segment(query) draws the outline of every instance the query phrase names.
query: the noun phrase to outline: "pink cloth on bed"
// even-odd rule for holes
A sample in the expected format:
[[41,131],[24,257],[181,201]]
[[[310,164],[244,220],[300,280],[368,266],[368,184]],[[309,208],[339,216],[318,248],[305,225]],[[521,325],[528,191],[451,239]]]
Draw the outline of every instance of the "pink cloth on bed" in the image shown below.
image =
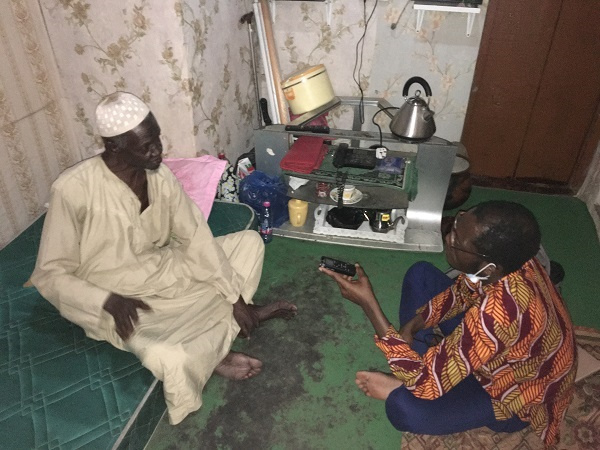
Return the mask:
[[182,185],[183,189],[199,208],[206,219],[208,219],[217,191],[218,185],[227,164],[227,160],[222,160],[210,155],[207,155],[195,158],[180,158],[164,159],[163,162],[171,170]]

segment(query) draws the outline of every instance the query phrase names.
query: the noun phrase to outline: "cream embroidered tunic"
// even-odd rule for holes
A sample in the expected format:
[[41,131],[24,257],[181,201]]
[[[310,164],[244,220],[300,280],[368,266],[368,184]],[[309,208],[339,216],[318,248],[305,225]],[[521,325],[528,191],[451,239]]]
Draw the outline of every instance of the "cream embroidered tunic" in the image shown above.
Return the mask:
[[[156,377],[163,381],[170,422],[175,424],[200,407],[202,389],[218,363],[226,356],[240,329],[232,315],[232,306],[241,296],[250,303],[260,280],[265,245],[254,230],[214,238],[201,212],[185,194],[174,176],[164,164],[155,171],[147,171],[149,207],[140,213],[140,202],[132,190],[109,170],[98,155],[64,172],[52,186],[49,210],[46,216],[38,258],[31,280],[42,295],[54,305],[64,317],[83,328],[89,337],[107,341],[118,348],[133,352]],[[139,310],[140,318],[133,335],[124,343],[116,333],[113,317],[102,308],[111,292],[127,297],[140,298],[152,308],[150,312]]]

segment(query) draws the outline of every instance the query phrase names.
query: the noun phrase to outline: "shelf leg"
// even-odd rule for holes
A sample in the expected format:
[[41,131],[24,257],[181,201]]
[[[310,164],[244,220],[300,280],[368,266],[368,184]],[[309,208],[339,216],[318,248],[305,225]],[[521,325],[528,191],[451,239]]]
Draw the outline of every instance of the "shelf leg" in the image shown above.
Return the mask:
[[326,0],[326,9],[327,23],[329,27],[331,25],[332,11],[332,0]]
[[418,11],[417,9],[417,18],[416,31],[417,33],[420,32],[422,26],[425,10],[423,10],[419,9]]
[[473,26],[475,18],[475,13],[467,13],[467,27],[466,36],[469,37],[471,36]]

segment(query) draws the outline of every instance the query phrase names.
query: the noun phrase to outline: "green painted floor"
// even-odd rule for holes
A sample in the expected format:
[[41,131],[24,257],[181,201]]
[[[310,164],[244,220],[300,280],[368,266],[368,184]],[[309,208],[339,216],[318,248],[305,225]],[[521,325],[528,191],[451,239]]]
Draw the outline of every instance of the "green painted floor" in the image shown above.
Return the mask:
[[[356,306],[343,299],[332,281],[317,271],[318,259],[323,255],[361,263],[367,272],[386,313],[395,324],[403,273],[416,261],[427,260],[444,269],[448,267],[443,254],[419,253],[377,250],[315,243],[276,237],[267,247],[263,278],[255,300],[257,304],[283,298],[295,302],[300,310],[298,316],[290,322],[277,321],[265,323],[250,340],[236,342],[235,349],[260,358],[264,363],[263,372],[254,379],[234,383],[214,376],[207,385],[201,410],[191,415],[180,425],[172,427],[163,419],[146,449],[399,449],[401,436],[386,420],[383,402],[367,398],[354,386],[354,372],[364,369],[386,370],[386,362],[372,342],[373,330]],[[532,210],[541,224],[544,245],[551,258],[561,263],[566,271],[562,291],[576,325],[600,328],[600,309],[597,305],[600,289],[600,244],[592,221],[583,203],[575,198],[476,188],[464,208],[487,199],[502,199],[520,202]]]

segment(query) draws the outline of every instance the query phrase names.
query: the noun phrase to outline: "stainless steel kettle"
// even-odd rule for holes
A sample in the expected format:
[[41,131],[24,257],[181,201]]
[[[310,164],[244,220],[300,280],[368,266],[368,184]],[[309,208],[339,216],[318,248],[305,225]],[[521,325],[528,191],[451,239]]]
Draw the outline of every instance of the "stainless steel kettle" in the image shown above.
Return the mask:
[[[421,141],[426,140],[433,136],[436,130],[434,119],[433,120],[434,113],[429,107],[429,98],[432,94],[430,86],[425,79],[416,76],[410,78],[405,84],[402,93],[405,99],[405,103],[401,106],[394,116],[390,124],[390,131],[395,135],[401,138],[412,141]],[[417,90],[414,97],[407,98],[410,86],[415,83],[421,84],[427,96],[427,101],[420,97],[421,91]]]

